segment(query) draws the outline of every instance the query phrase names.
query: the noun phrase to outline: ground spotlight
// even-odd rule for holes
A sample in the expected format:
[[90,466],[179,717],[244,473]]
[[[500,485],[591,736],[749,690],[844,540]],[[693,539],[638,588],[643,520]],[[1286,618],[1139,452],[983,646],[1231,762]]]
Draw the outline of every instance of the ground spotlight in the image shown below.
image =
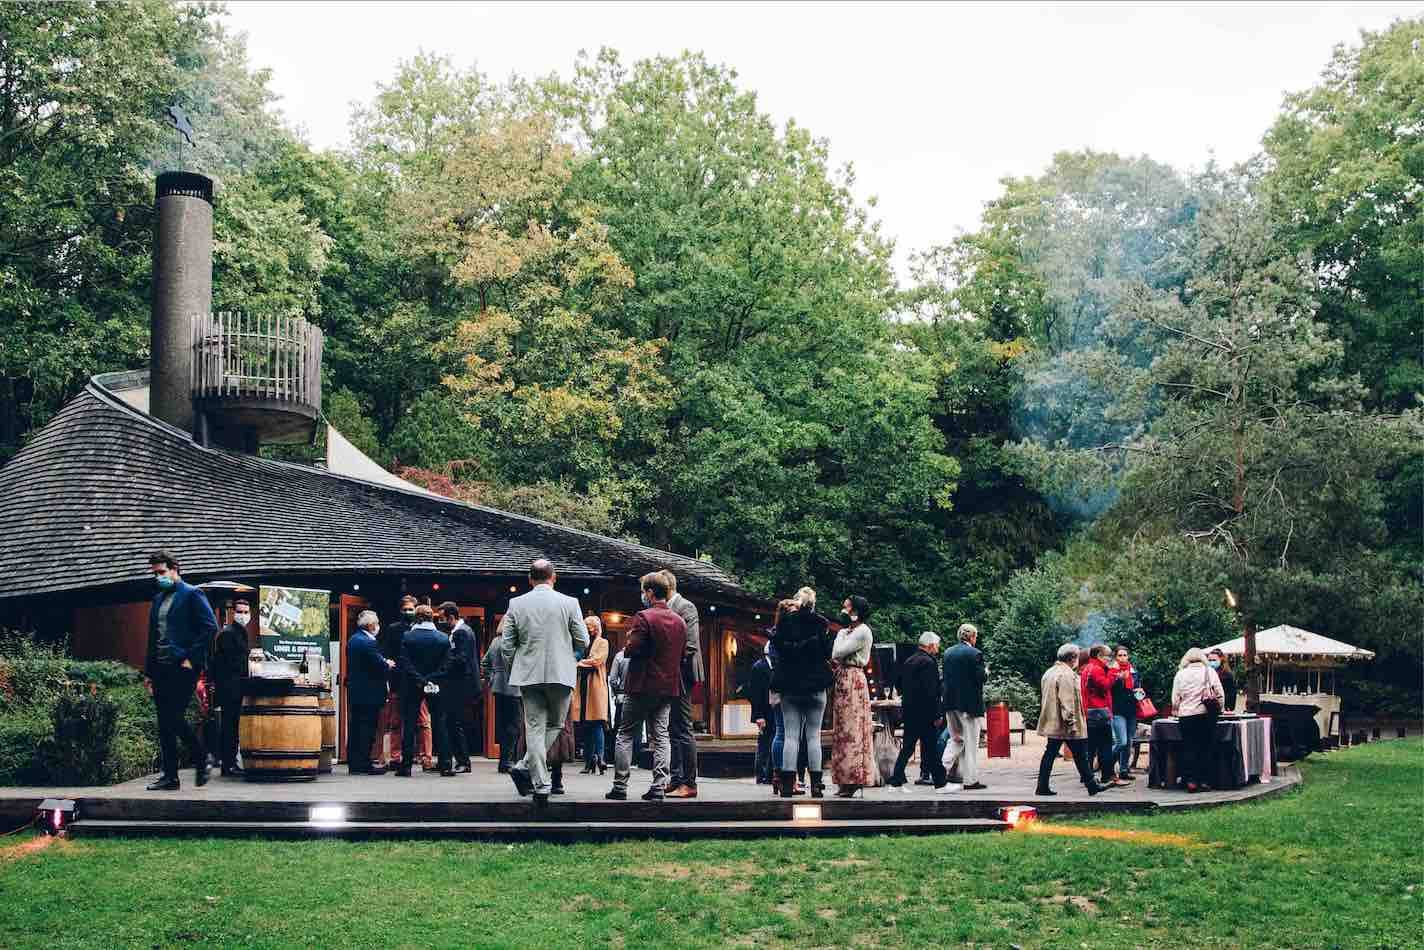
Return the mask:
[[999,809],[999,818],[1015,829],[1020,828],[1026,824],[1037,820],[1037,809],[1031,806],[1007,806]]
[[59,836],[64,834],[68,826],[75,818],[77,813],[75,800],[65,799],[47,798],[42,801],[37,810],[41,827],[44,833],[51,836]]
[[792,808],[792,821],[801,823],[818,822],[822,821],[822,810],[820,805],[814,804],[794,804]]
[[323,825],[340,825],[345,823],[347,818],[347,810],[345,806],[313,806],[309,812],[309,821],[314,824]]

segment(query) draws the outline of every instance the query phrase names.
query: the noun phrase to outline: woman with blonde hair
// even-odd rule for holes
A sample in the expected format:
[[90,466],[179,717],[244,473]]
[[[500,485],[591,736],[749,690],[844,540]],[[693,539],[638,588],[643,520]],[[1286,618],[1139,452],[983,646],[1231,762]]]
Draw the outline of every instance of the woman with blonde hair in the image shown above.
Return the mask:
[[1182,736],[1181,774],[1188,792],[1193,793],[1208,789],[1211,776],[1212,748],[1217,720],[1222,710],[1224,692],[1217,673],[1207,665],[1205,655],[1200,648],[1193,647],[1184,654],[1173,682],[1172,700]]
[[779,695],[784,732],[778,791],[782,798],[790,798],[794,793],[799,750],[804,740],[810,773],[812,797],[823,797],[821,729],[826,707],[827,689],[831,686],[829,621],[815,611],[815,591],[803,586],[794,597],[794,608],[783,612],[777,623],[771,642],[775,649],[776,664],[773,668],[770,689]]
[[586,656],[577,662],[577,678],[570,709],[570,718],[582,732],[584,767],[579,774],[604,773],[607,767],[605,752],[606,729],[609,716],[608,670],[609,646],[607,638],[603,634],[601,619],[594,614],[583,618],[590,635],[590,643]]
[[840,617],[842,628],[836,635],[831,654],[835,664],[834,683],[834,726],[832,756],[832,777],[838,786],[837,797],[850,798],[866,786],[873,785],[876,773],[872,745],[872,724],[869,691],[865,673],[873,645],[872,631],[864,621],[870,609],[865,597],[853,595],[844,600]]

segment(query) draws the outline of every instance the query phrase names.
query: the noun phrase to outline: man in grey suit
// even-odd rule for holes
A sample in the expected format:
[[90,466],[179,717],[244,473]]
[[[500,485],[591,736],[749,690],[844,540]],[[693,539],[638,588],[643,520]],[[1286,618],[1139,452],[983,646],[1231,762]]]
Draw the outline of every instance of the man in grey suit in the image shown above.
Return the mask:
[[547,757],[548,745],[558,737],[567,715],[576,678],[575,647],[586,650],[590,641],[578,600],[553,590],[557,575],[551,562],[542,558],[531,563],[529,574],[532,591],[512,599],[501,624],[501,655],[509,672],[508,684],[519,688],[522,698],[527,752],[521,764],[508,771],[520,795],[534,795],[535,806],[547,806],[551,786]]
[[697,798],[697,755],[692,716],[692,688],[705,679],[700,648],[700,624],[696,606],[677,591],[677,579],[670,570],[663,569],[661,573],[672,593],[666,605],[683,620],[687,631],[686,652],[682,662],[682,689],[678,700],[673,703],[670,724],[672,759],[671,778],[666,798]]

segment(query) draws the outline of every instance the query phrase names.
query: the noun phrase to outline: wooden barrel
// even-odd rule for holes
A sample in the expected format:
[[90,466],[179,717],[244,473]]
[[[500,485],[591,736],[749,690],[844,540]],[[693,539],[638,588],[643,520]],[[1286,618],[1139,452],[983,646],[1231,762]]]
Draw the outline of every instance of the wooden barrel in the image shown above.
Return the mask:
[[337,714],[333,698],[330,693],[323,693],[319,699],[319,712],[321,723],[321,744],[318,768],[319,774],[331,774],[333,765],[336,760]]
[[286,693],[275,695],[245,695],[239,729],[239,744],[245,777],[254,781],[282,781],[313,780],[317,777],[322,744],[322,714],[319,704],[318,690],[297,687]]

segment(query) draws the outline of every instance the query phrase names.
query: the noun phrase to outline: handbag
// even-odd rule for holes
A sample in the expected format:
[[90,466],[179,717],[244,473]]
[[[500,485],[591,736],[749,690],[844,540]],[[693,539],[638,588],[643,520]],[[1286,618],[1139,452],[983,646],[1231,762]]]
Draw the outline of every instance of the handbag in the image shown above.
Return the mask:
[[1137,718],[1140,720],[1146,720],[1154,718],[1158,715],[1158,711],[1153,702],[1148,696],[1136,701]]
[[1210,687],[1209,670],[1204,667],[1204,692],[1201,699],[1202,704],[1206,710],[1207,714],[1213,716],[1219,716],[1222,710],[1222,701],[1211,694]]

